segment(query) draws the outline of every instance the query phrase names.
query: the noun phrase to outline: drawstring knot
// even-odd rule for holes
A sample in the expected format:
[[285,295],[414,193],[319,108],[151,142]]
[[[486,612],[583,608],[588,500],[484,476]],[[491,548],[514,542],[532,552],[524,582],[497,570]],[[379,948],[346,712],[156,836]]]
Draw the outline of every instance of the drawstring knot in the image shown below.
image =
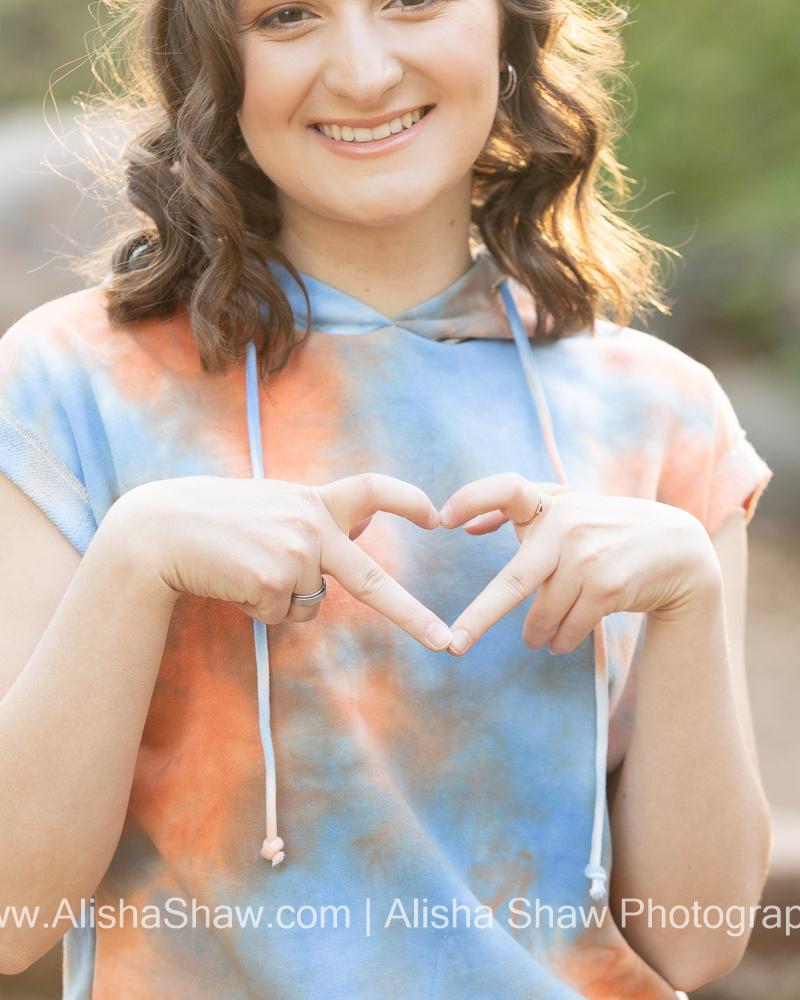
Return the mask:
[[605,898],[607,893],[607,888],[608,874],[604,866],[588,864],[584,870],[584,875],[591,880],[590,895],[593,900],[599,901]]
[[[590,895],[595,902],[604,898],[607,892],[608,872],[602,865],[602,843],[606,806],[606,778],[609,720],[609,701],[606,639],[604,621],[600,620],[594,631],[596,726],[595,759],[595,802],[589,863],[583,873],[591,880]],[[558,481],[564,485],[569,485],[565,470],[557,449],[549,407],[536,367],[532,349],[507,281],[503,281],[499,287],[531,396],[535,405],[545,446]]]
[[264,859],[272,862],[272,868],[281,863],[285,859],[284,842],[279,836],[272,840],[265,839],[262,846],[260,853]]
[[[285,859],[284,843],[277,832],[276,768],[271,726],[270,697],[270,667],[266,624],[254,619],[253,623],[258,693],[259,726],[265,761],[266,801],[266,837],[261,848],[261,856],[275,867]],[[256,348],[252,341],[247,344],[246,357],[246,393],[247,417],[252,473],[254,479],[264,479],[263,452],[260,418],[259,391]]]

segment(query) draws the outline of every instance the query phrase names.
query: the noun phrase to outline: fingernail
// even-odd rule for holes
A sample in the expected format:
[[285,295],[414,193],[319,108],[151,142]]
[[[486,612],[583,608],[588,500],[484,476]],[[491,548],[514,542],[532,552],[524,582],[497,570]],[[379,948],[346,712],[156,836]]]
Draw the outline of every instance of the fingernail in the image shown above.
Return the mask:
[[440,522],[440,519],[438,511],[432,507],[429,517],[428,527],[433,528],[438,526]]
[[440,513],[440,520],[441,524],[446,526],[445,522],[450,520],[452,516],[452,510],[450,505],[448,502],[442,509]]
[[453,632],[452,640],[448,648],[457,655],[461,655],[471,645],[471,636],[465,629],[458,629]]
[[441,651],[449,647],[453,638],[451,631],[441,622],[435,621],[429,625],[426,631],[426,638],[429,644],[437,651]]

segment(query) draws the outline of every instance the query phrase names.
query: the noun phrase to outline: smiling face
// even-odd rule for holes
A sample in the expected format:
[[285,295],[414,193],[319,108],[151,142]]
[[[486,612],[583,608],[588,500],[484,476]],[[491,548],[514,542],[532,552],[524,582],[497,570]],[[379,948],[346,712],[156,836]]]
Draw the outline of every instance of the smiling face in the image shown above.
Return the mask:
[[244,76],[244,98],[239,113],[240,128],[253,158],[277,187],[279,204],[285,214],[293,209],[341,222],[384,226],[413,217],[438,201],[470,199],[472,166],[489,137],[497,108],[500,18],[496,0],[424,0],[411,4],[402,0],[302,0],[295,6],[278,5],[267,0],[239,0],[239,40]]

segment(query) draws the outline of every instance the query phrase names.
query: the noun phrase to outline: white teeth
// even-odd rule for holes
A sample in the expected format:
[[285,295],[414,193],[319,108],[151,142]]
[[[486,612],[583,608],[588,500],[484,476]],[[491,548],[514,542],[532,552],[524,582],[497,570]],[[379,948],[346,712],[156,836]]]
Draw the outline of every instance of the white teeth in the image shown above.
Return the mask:
[[400,133],[404,129],[409,129],[423,117],[424,109],[419,108],[414,111],[370,129],[344,125],[320,123],[317,127],[322,134],[337,141],[356,142],[363,143],[385,139],[391,135]]

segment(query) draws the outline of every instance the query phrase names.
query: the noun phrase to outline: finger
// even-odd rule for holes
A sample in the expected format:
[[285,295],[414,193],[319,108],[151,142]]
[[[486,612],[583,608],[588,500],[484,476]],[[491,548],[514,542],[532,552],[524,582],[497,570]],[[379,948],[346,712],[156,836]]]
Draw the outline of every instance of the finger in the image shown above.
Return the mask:
[[284,602],[274,602],[264,605],[256,605],[246,602],[231,602],[234,606],[253,619],[260,621],[268,625],[276,625],[281,623],[285,620],[288,613],[289,604],[288,599]]
[[509,518],[499,511],[492,511],[475,517],[464,526],[464,530],[471,535],[481,535],[496,531],[504,524],[508,522]]
[[607,606],[602,597],[583,591],[572,607],[563,618],[555,635],[550,640],[550,650],[555,654],[570,653],[587,638],[606,615],[611,613],[616,609],[612,606]]
[[[310,595],[315,593],[322,587],[323,579],[320,570],[309,568],[301,573],[293,588],[291,596]],[[311,621],[319,615],[322,606],[322,602],[309,606],[299,605],[293,602],[290,597],[290,602],[284,620],[288,623],[303,623]]]
[[439,526],[439,516],[437,510],[424,492],[416,486],[383,474],[369,473],[340,480],[322,487],[316,487],[315,491],[341,528],[348,533],[354,525],[381,510],[404,517],[420,527],[428,529]]
[[509,520],[518,524],[525,524],[535,517],[539,503],[543,503],[543,514],[549,509],[550,496],[539,488],[539,484],[531,483],[515,473],[506,473],[485,478],[464,486],[451,496],[440,512],[440,523],[447,528],[457,527],[481,515],[496,511]]
[[448,651],[460,656],[498,621],[533,593],[542,582],[550,576],[557,566],[558,558],[557,551],[545,546],[537,553],[537,558],[533,560],[529,551],[523,546],[456,620],[451,627],[454,637]]
[[428,649],[442,651],[448,647],[452,640],[452,634],[445,623],[410,594],[389,574],[356,545],[348,539],[342,537],[333,540],[323,552],[323,571],[334,576],[350,594],[397,625]]
[[530,648],[542,648],[546,646],[580,596],[581,584],[573,574],[560,580],[561,574],[556,572],[539,586],[526,617],[522,633],[523,642]]
[[371,522],[372,518],[371,516],[359,521],[351,527],[349,534],[349,538],[354,541],[357,538],[364,532]]

